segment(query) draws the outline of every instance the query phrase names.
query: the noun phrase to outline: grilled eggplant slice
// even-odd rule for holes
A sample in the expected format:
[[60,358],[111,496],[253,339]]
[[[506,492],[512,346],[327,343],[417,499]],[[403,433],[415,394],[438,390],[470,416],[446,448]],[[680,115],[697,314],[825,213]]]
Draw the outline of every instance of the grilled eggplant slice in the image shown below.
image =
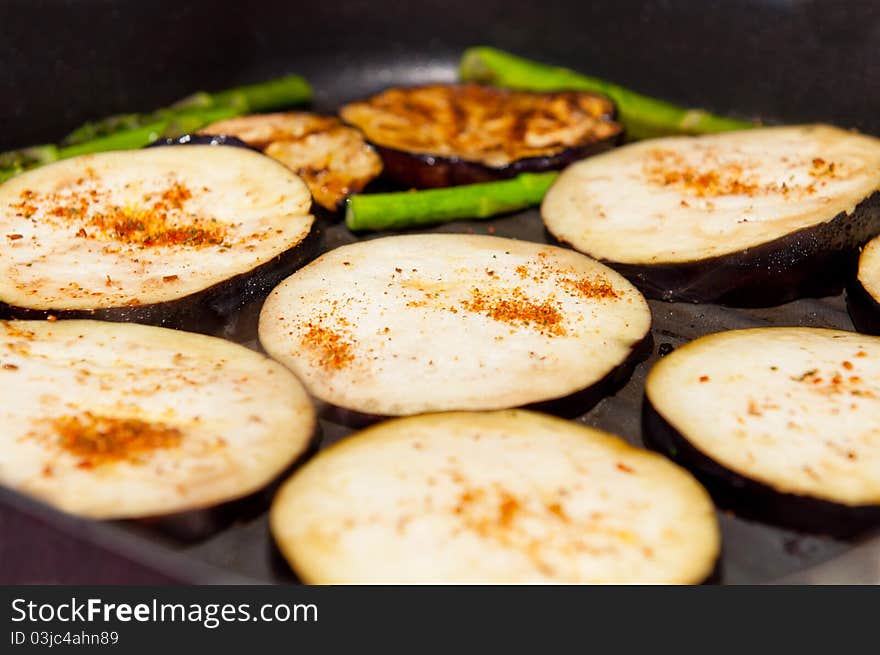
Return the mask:
[[869,242],[863,250],[859,259],[858,269],[856,278],[847,290],[847,305],[854,324],[858,330],[869,334],[880,335],[880,236]]
[[750,516],[804,530],[849,535],[880,522],[880,339],[849,332],[811,328],[763,328],[724,332],[701,338],[666,356],[649,372],[644,410],[644,438],[692,470],[716,492],[721,503]]
[[631,446],[619,438],[572,422],[519,409],[485,413],[454,412],[392,420],[365,430],[320,453],[283,485],[273,504],[270,516],[272,533],[285,556],[303,581],[320,584],[387,583],[699,583],[711,573],[719,551],[719,531],[714,509],[707,493],[688,473],[658,455]]
[[11,316],[29,318],[51,315],[63,318],[91,317],[204,329],[208,324],[202,315],[225,303],[240,303],[276,284],[309,254],[301,246],[311,229],[310,198],[306,185],[284,166],[256,152],[236,147],[194,145],[88,155],[49,165],[17,177],[0,186],[0,299]]
[[258,353],[221,339],[157,327],[90,321],[0,321],[0,483],[72,513],[97,518],[128,518],[163,515],[205,507],[247,495],[271,481],[308,447],[315,427],[315,412],[303,387],[286,369]]
[[717,302],[736,305],[772,305],[801,296],[838,290],[858,248],[880,231],[880,140],[827,126],[815,125],[748,130],[720,135],[670,138],[633,144],[570,167],[547,192],[541,210],[547,228],[557,239],[605,262],[625,274],[650,297],[691,302]]
[[261,150],[269,156],[279,161],[298,174],[307,184],[316,202],[330,211],[335,211],[349,194],[359,192],[382,172],[382,161],[373,148],[365,142],[362,133],[342,124],[337,118],[305,112],[280,113],[253,115],[229,119],[213,123],[202,129],[202,133],[232,135]]
[[459,85],[435,85],[410,88],[391,88],[366,100],[345,105],[340,112],[343,120],[359,128],[379,150],[388,176],[405,185],[418,188],[451,186],[513,177],[519,173],[560,169],[574,161],[608,149],[619,142],[623,127],[613,120],[614,105],[604,96],[583,92],[538,93],[508,90],[473,84]]
[[391,236],[345,246],[328,252],[284,281],[267,297],[259,321],[260,342],[269,354],[293,370],[314,396],[352,413],[348,417],[401,415],[458,409],[499,409],[564,398],[579,391],[578,398],[591,397],[630,365],[650,330],[651,316],[645,299],[626,279],[595,261],[567,249],[486,236],[451,234]]

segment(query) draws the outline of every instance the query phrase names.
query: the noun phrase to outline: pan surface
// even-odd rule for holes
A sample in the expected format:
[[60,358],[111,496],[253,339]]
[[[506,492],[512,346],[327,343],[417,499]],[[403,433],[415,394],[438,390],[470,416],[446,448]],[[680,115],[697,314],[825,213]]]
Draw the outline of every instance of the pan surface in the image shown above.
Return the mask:
[[[774,122],[828,121],[880,135],[880,71],[874,57],[880,33],[880,4],[865,2],[754,0],[719,2],[674,0],[662,3],[629,1],[540,3],[448,0],[405,4],[353,0],[321,3],[255,2],[237,6],[206,2],[123,2],[116,0],[13,0],[0,6],[0,47],[4,55],[0,75],[0,149],[54,140],[83,121],[116,112],[152,108],[200,89],[217,89],[291,72],[307,75],[316,92],[314,108],[325,111],[388,86],[454,80],[457,57],[465,46],[487,43],[542,60],[571,66],[677,102]],[[118,523],[80,527],[80,549],[104,534],[103,544],[125,541],[127,557],[173,572],[171,578],[190,580],[180,559],[199,568],[199,581],[229,579],[271,582],[295,582],[295,577],[274,548],[266,525],[271,489],[246,503],[223,509],[220,521],[188,516],[160,524]],[[772,325],[800,325],[852,329],[842,295],[757,310],[652,302],[654,351],[622,389],[574,420],[619,434],[635,444],[640,444],[640,413],[645,373],[659,356],[697,336],[725,329]],[[719,512],[724,548],[719,577],[724,583],[758,583],[777,579],[834,581],[833,559],[838,555],[876,557],[880,549],[866,534],[853,543],[784,530]],[[452,223],[433,231],[488,233],[539,242],[549,242],[536,209],[489,221]],[[256,348],[256,321],[261,299],[212,326],[213,332]],[[26,528],[0,537],[0,580],[7,581],[30,555]],[[356,240],[345,227],[325,216],[319,223],[322,251]],[[338,423],[322,420],[320,447],[326,447],[352,431]],[[6,493],[0,495],[0,521],[10,524],[23,504],[6,502]],[[43,519],[65,534],[77,531],[77,521],[59,521],[43,511]],[[113,572],[113,581],[126,581],[125,570]],[[57,550],[59,560],[71,561],[70,551]],[[825,578],[809,577],[816,570],[829,571]]]

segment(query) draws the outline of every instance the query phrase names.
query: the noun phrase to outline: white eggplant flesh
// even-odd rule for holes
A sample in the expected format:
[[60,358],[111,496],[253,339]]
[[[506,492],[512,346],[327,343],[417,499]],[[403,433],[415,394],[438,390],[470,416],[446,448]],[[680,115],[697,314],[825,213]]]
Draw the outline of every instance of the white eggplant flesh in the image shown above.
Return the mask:
[[665,442],[666,450],[685,459],[737,495],[765,499],[783,522],[811,524],[810,529],[824,529],[812,519],[827,519],[829,528],[880,520],[880,338],[842,331],[814,328],[762,328],[722,332],[697,339],[663,358],[650,372],[646,384],[647,440]]

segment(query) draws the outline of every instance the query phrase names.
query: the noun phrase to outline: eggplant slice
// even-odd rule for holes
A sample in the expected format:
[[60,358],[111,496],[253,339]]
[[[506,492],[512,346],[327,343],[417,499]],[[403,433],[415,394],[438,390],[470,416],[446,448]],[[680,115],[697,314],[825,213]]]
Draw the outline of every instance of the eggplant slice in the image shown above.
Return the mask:
[[315,412],[303,387],[284,367],[253,351],[221,339],[174,330],[139,325],[77,320],[73,321],[0,321],[0,396],[0,484],[38,498],[66,512],[97,518],[128,518],[163,515],[201,508],[248,495],[272,481],[306,449],[314,434]]
[[405,185],[419,188],[452,186],[512,177],[520,173],[560,169],[574,161],[608,149],[619,141],[624,128],[613,120],[615,107],[606,97],[584,92],[538,93],[508,90],[474,84],[390,88],[368,99],[346,105],[339,111],[343,120],[359,128],[379,150],[388,176]]
[[301,246],[311,229],[310,198],[306,185],[284,166],[258,153],[238,147],[192,145],[86,155],[49,165],[13,178],[0,187],[0,298],[10,316],[23,318],[58,317],[133,321],[199,329],[208,324],[198,315],[222,302],[243,302],[275,285],[309,254]]
[[880,522],[880,339],[850,332],[812,328],[762,328],[724,332],[700,338],[666,356],[651,370],[646,383],[644,430],[646,440],[695,472],[715,492],[722,503],[746,515],[799,529],[847,536]]
[[317,455],[280,488],[270,514],[271,530],[283,554],[303,581],[316,584],[437,583],[699,583],[711,574],[719,551],[719,531],[713,506],[707,493],[687,472],[654,453],[633,447],[619,438],[569,421],[521,410],[479,413],[461,412],[432,414],[389,421],[354,435]]
[[459,409],[499,409],[562,398],[604,382],[618,367],[625,367],[649,332],[651,317],[646,301],[630,283],[610,269],[571,250],[489,236],[436,234],[387,237],[344,246],[325,254],[284,281],[268,296],[259,320],[260,341],[269,354],[292,369],[315,396],[340,408],[373,417]]
[[244,116],[216,122],[203,128],[200,133],[232,135],[262,151],[267,155],[279,161],[299,175],[307,184],[316,202],[330,211],[335,211],[349,194],[359,192],[382,172],[382,161],[374,149],[367,144],[359,131],[344,125],[337,118],[305,112],[290,112]]
[[854,324],[858,330],[869,334],[880,335],[880,237],[874,239],[865,246],[859,259],[857,276],[847,291],[847,305]]
[[800,296],[839,291],[857,249],[880,231],[880,139],[821,125],[746,130],[725,134],[652,140],[633,144],[567,168],[545,196],[541,211],[547,228],[557,239],[609,264],[629,278],[649,296],[669,301],[714,302],[736,305],[774,305]]

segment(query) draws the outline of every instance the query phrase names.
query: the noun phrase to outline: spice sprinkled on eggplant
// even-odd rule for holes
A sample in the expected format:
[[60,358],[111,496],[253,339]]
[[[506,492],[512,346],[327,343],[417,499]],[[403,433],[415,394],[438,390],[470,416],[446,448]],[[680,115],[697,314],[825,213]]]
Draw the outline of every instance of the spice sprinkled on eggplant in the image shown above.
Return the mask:
[[382,172],[382,161],[373,148],[367,144],[359,131],[344,125],[335,117],[302,112],[291,112],[245,116],[216,122],[203,128],[201,133],[230,135],[240,139],[282,163],[295,172],[306,182],[316,202],[328,210],[335,211],[346,196],[360,191]]
[[274,160],[244,148],[194,145],[87,155],[27,172],[0,186],[0,234],[20,236],[0,239],[0,299],[15,316],[38,317],[41,311],[66,318],[97,316],[108,319],[163,323],[179,303],[191,310],[193,298],[205,306],[219,293],[250,292],[278,280],[269,273],[289,261],[312,229],[309,191],[298,177]]
[[811,328],[763,328],[723,332],[703,337],[675,350],[654,366],[647,379],[643,434],[647,440],[702,477],[732,509],[795,528],[838,534],[852,533],[880,521],[880,339],[850,332]]
[[613,120],[614,106],[606,97],[586,92],[536,93],[506,90],[473,84],[459,85],[438,85],[408,88],[392,88],[365,100],[345,105],[339,113],[345,121],[361,129],[369,141],[379,148],[388,175],[403,184],[419,188],[458,185],[512,177],[519,173],[559,169],[576,160],[612,147],[621,135],[622,127]]

